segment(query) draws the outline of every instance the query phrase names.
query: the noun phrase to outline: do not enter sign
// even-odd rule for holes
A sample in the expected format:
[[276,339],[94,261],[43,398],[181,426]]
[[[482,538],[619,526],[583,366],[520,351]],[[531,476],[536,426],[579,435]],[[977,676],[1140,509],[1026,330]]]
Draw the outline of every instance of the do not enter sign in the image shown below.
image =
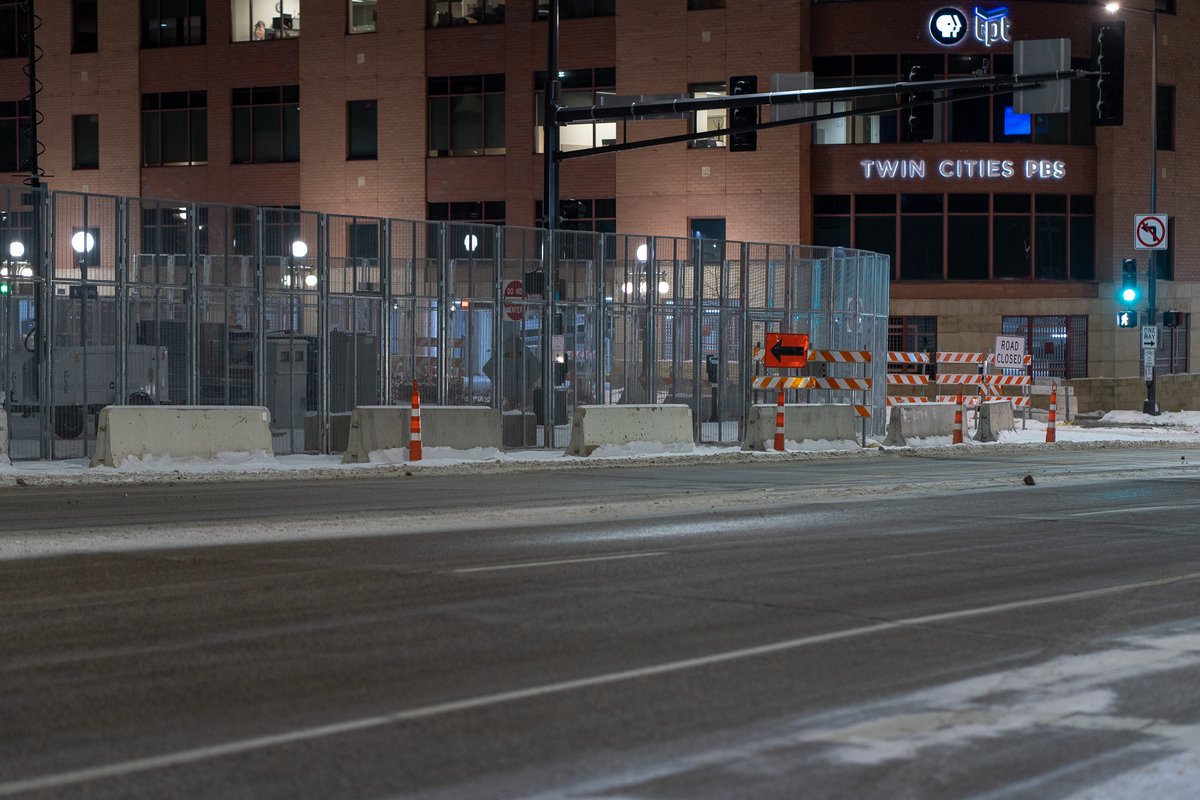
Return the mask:
[[510,280],[505,283],[503,290],[503,295],[505,302],[504,310],[506,315],[510,320],[519,321],[523,319],[524,313],[524,306],[521,304],[509,303],[508,300],[525,300],[526,294],[522,280]]

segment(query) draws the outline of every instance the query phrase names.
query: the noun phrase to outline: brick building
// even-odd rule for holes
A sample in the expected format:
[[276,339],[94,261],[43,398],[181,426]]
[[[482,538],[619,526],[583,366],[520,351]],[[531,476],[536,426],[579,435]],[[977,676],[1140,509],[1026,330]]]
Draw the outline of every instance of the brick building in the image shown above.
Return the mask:
[[[1127,59],[1124,126],[1092,126],[1092,84],[1076,82],[1070,116],[1021,118],[1011,112],[1011,94],[939,107],[930,134],[917,138],[895,110],[759,132],[754,152],[730,152],[723,137],[567,161],[560,191],[584,229],[857,247],[889,253],[893,259],[891,347],[903,349],[982,350],[1000,333],[1026,336],[1040,373],[1062,377],[1132,376],[1141,364],[1138,333],[1115,327],[1120,259],[1137,256],[1144,277],[1146,253],[1133,251],[1133,214],[1149,210],[1150,140],[1157,137],[1156,210],[1184,222],[1200,210],[1200,108],[1192,33],[1200,29],[1200,7],[1171,0],[1132,0],[1145,9],[1111,13],[1093,2],[1011,0],[992,34],[974,28],[975,5],[891,0],[562,0],[561,61],[566,103],[591,104],[599,93],[722,95],[732,75],[755,75],[763,91],[776,73],[814,72],[817,87],[895,81],[920,64],[936,77],[1012,71],[1012,39],[1069,38],[1076,63],[1088,65],[1097,21],[1125,19]],[[96,0],[37,0],[42,164],[52,188],[181,200],[291,206],[329,212],[537,225],[542,187],[540,100],[545,68],[546,0],[233,0],[163,0],[101,4]],[[1158,308],[1183,311],[1181,325],[1160,336],[1159,371],[1189,370],[1191,306],[1200,298],[1200,241],[1193,225],[1176,224],[1159,268]],[[28,121],[23,2],[0,2],[0,164],[12,174],[24,171],[26,154],[19,132]],[[726,121],[720,113],[693,118],[565,128],[568,148],[718,128]],[[936,40],[933,19],[944,8],[960,9],[967,28],[953,46]],[[1157,17],[1158,127],[1150,126],[1150,50]]]

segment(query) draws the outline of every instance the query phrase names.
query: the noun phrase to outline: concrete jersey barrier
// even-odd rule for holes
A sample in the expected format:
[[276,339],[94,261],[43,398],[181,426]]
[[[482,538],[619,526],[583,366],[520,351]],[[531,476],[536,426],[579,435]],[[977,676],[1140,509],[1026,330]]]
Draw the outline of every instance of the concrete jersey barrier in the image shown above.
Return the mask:
[[950,437],[954,422],[955,404],[939,403],[892,406],[890,410],[886,436],[883,443],[886,446],[906,446],[908,438],[924,438],[936,436]]
[[661,442],[669,452],[690,452],[694,450],[691,409],[686,405],[679,404],[663,405],[632,405],[579,405],[572,416],[570,441],[566,454],[577,456],[589,456],[600,447],[608,445],[623,445],[638,442]]
[[[482,447],[500,449],[503,445],[503,424],[499,410],[483,406],[430,406],[421,404],[421,436],[423,447],[443,447],[465,450]],[[358,406],[351,413],[348,441],[341,463],[370,463],[370,452],[376,451],[408,448],[411,410],[409,406]]]
[[998,442],[1000,431],[1015,430],[1015,424],[1012,404],[1008,400],[983,402],[980,406],[977,431],[974,438],[981,442]]
[[119,467],[130,457],[156,456],[214,458],[220,453],[257,454],[272,455],[272,441],[270,429],[270,412],[265,407],[255,406],[106,406],[100,412],[94,453],[90,465]]
[[[846,441],[857,444],[855,429],[856,416],[853,406],[844,404],[785,404],[784,409],[784,439],[796,442],[807,440],[839,442]],[[774,445],[776,405],[756,404],[751,407],[742,443],[742,449],[757,451],[772,449]]]

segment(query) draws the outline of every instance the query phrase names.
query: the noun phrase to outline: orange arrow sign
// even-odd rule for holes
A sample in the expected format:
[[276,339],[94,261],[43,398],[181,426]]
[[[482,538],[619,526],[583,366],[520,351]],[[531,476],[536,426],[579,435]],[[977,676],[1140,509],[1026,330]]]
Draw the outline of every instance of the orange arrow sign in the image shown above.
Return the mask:
[[809,346],[809,336],[805,334],[796,334],[773,332],[767,332],[765,338],[765,346],[763,360],[763,364],[768,367],[799,368],[806,366]]

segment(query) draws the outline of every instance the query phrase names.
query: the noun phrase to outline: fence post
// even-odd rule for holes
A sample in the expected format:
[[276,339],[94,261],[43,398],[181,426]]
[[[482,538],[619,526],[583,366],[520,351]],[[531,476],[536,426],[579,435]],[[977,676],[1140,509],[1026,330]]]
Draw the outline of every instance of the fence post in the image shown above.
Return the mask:
[[186,333],[188,360],[185,394],[187,404],[194,405],[199,404],[200,338],[200,287],[200,265],[211,256],[201,256],[199,246],[198,208],[196,204],[189,204],[187,209],[189,260],[188,291],[187,289],[188,302],[186,320]]
[[[699,241],[691,240],[693,287],[691,302],[693,310],[692,342],[693,380],[693,412],[694,442],[703,441],[702,431],[703,383],[702,379],[705,366],[703,331],[703,286],[704,280],[702,252],[703,248]],[[717,382],[711,387],[714,399],[714,412],[718,412],[720,379],[726,365],[719,363],[716,375]],[[717,429],[717,441],[720,441],[720,413],[714,413]]]
[[[127,402],[128,380],[129,317],[128,308],[128,246],[127,226],[129,221],[128,208],[128,197],[119,197],[116,202],[114,225],[115,278],[116,282],[115,300],[116,334],[116,389],[114,393],[114,401],[117,405]],[[162,402],[163,398],[156,398],[157,402]],[[188,336],[192,332],[188,327]]]
[[42,235],[37,253],[39,286],[41,305],[38,321],[37,346],[40,362],[39,379],[39,410],[41,418],[41,446],[42,458],[53,459],[52,416],[51,394],[52,390],[53,351],[52,342],[55,324],[54,283],[56,259],[57,194],[45,188],[36,188],[34,192],[41,205],[40,209],[35,209],[35,215],[41,214],[39,224]]
[[450,343],[449,320],[449,289],[451,262],[449,255],[450,238],[449,233],[449,223],[439,222],[439,238],[437,301],[437,320],[436,335],[437,339],[435,404],[443,405],[447,403],[448,372],[449,362],[447,349]]
[[[330,294],[329,255],[330,246],[327,214],[317,213],[316,269],[318,280],[317,334],[318,340],[318,391],[317,414],[317,451],[323,454],[329,452],[328,443],[329,411],[331,394],[330,379],[330,357],[329,312]],[[357,346],[355,325],[351,324],[351,358],[357,359]],[[349,380],[357,382],[357,369],[348,369],[343,372]],[[350,312],[352,320],[358,318],[351,300]],[[305,415],[305,427],[307,418],[307,409]],[[350,396],[355,396],[352,390]]]
[[380,221],[380,286],[381,298],[379,318],[380,332],[380,339],[378,373],[382,384],[378,387],[378,402],[383,405],[391,405],[391,360],[392,352],[391,321],[392,301],[391,274],[392,270],[391,247],[391,220],[383,217]]
[[596,233],[596,251],[598,258],[595,266],[596,274],[596,312],[594,318],[595,331],[594,336],[594,368],[595,404],[606,405],[609,398],[605,392],[605,366],[607,362],[606,354],[609,343],[606,335],[611,308],[607,302],[605,270],[608,255],[607,250],[608,234]]
[[266,406],[266,279],[264,265],[264,216],[262,207],[255,207],[255,313],[253,373],[254,405]]
[[[493,245],[493,297],[491,362],[493,366],[492,373],[492,408],[503,413],[503,372],[503,354],[504,350],[503,333],[505,314],[503,291],[504,283],[504,251],[505,243],[503,226],[496,225],[492,227]],[[503,425],[503,416],[500,423]]]

